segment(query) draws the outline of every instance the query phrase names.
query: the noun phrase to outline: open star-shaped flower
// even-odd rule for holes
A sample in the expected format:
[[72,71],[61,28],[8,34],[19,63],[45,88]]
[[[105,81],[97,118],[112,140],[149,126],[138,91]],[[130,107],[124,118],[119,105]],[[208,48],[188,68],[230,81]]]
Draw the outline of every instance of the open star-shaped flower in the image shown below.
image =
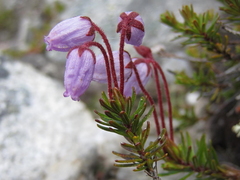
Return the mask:
[[140,46],[142,43],[143,38],[145,34],[144,29],[144,24],[142,19],[140,15],[136,12],[124,12],[120,15],[119,22],[119,23],[117,27],[117,33],[123,33],[123,31],[127,31],[125,33],[125,41],[128,45],[129,44],[136,46]]

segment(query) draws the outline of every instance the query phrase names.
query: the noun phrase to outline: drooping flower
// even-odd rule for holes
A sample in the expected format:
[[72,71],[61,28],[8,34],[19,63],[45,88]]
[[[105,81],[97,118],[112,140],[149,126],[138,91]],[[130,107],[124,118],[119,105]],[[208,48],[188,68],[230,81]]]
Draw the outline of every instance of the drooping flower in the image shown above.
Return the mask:
[[129,11],[131,12],[124,12],[120,15],[119,19],[119,23],[117,27],[117,33],[121,33],[124,31],[126,31],[125,39],[125,43],[130,44],[136,46],[140,46],[142,43],[143,38],[145,34],[144,29],[144,24],[142,19],[140,15],[136,12],[135,12]]
[[[107,83],[107,77],[105,61],[103,55],[100,55],[96,57],[96,59],[95,70],[93,76],[93,81],[95,81],[101,83]],[[116,73],[117,79],[119,82],[120,78],[120,72],[119,55],[119,51],[113,51],[114,65]],[[124,66],[128,66],[126,65],[131,62],[131,59],[129,54],[125,51],[124,52],[123,56],[124,62]],[[124,79],[127,80],[130,76],[132,72],[132,71],[130,68],[126,68],[124,72]]]
[[44,40],[47,45],[46,50],[50,51],[53,50],[57,51],[66,52],[70,50],[72,48],[76,46],[79,46],[87,42],[94,40],[95,35],[94,32],[90,18],[77,16],[60,22],[50,31],[49,35],[44,37]]
[[66,90],[63,95],[66,97],[71,96],[71,97],[74,101],[78,101],[80,100],[80,96],[84,93],[89,86],[92,79],[95,66],[95,56],[91,50],[87,49],[76,48],[72,50],[68,54],[67,58],[66,67],[64,77],[64,85]]
[[[149,80],[151,76],[151,68],[149,64],[143,59],[133,58],[132,60],[135,65],[139,75],[140,79],[141,82],[143,86],[145,86]],[[132,95],[132,88],[134,88],[136,92],[136,94],[140,94],[142,91],[139,85],[138,80],[136,76],[135,72],[133,72],[130,77],[125,83],[124,90],[124,95],[127,97]],[[131,67],[132,66],[128,67],[131,68]]]

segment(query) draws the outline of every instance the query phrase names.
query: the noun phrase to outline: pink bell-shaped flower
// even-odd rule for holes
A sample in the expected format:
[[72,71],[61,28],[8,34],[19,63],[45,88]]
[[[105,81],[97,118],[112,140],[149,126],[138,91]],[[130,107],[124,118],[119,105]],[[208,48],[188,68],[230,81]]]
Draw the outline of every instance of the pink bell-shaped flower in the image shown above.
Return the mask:
[[95,66],[95,56],[91,50],[87,49],[82,49],[76,48],[72,50],[71,50],[68,55],[67,57],[66,68],[64,76],[64,85],[66,90],[63,95],[66,97],[71,96],[71,97],[74,101],[78,101],[80,100],[80,96],[84,93],[89,86],[92,79]]
[[143,38],[145,34],[144,29],[144,24],[142,19],[140,15],[136,12],[135,12],[129,11],[131,12],[124,12],[120,15],[119,19],[119,23],[117,27],[117,33],[121,33],[124,31],[126,31],[125,38],[125,43],[130,44],[136,46],[140,46],[142,43]]
[[[132,60],[135,65],[137,70],[140,77],[141,82],[143,86],[145,86],[149,80],[151,76],[151,68],[149,64],[144,61],[144,59],[133,58]],[[140,94],[142,91],[139,85],[138,80],[134,71],[133,71],[129,79],[125,82],[124,89],[124,95],[127,97],[132,95],[132,88],[134,88],[136,92],[136,94]]]
[[[93,81],[95,81],[101,83],[107,83],[107,75],[105,61],[103,55],[100,55],[96,57],[96,59],[95,70],[93,76]],[[120,78],[120,72],[119,55],[119,51],[113,51],[114,65],[116,73],[117,79],[119,82]],[[131,62],[131,59],[129,54],[125,51],[124,52],[123,56],[124,62],[124,66]],[[124,79],[127,80],[130,76],[132,72],[132,71],[130,68],[126,68],[124,72]]]
[[60,22],[50,31],[49,35],[44,37],[44,40],[47,45],[46,50],[50,51],[53,50],[57,51],[66,52],[70,50],[72,48],[76,46],[80,46],[86,42],[93,41],[95,36],[94,32],[94,28],[92,27],[92,23],[90,19],[91,18],[77,16]]

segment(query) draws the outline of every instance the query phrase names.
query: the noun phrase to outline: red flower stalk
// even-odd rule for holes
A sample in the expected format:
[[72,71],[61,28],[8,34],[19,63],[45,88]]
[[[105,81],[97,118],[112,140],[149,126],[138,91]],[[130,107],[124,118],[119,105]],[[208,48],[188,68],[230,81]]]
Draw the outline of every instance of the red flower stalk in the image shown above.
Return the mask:
[[[84,45],[84,46],[88,47],[93,46],[98,47],[102,53],[102,54],[104,58],[105,63],[105,67],[106,71],[105,71],[107,75],[108,93],[111,98],[112,96],[112,83],[111,72],[110,68],[109,59],[107,54],[104,48],[100,43],[96,42],[89,42]],[[95,63],[95,70],[99,68],[97,67]],[[94,71],[93,78],[95,73]]]
[[92,25],[95,31],[99,33],[102,38],[104,43],[105,43],[109,57],[110,62],[110,66],[111,70],[110,70],[112,75],[114,86],[115,87],[119,88],[118,87],[117,77],[114,64],[114,60],[111,46],[109,42],[107,37],[101,28],[94,23],[92,21]]
[[117,25],[117,33],[121,33],[120,40],[119,50],[120,52],[119,56],[120,62],[120,68],[121,66],[120,75],[121,76],[120,83],[120,91],[123,95],[124,91],[124,71],[123,60],[124,42],[132,45],[138,46],[142,44],[142,40],[144,36],[145,32],[144,31],[144,24],[140,15],[136,12],[130,12],[132,11],[128,12],[124,12],[120,15],[118,27]]
[[159,136],[161,132],[160,124],[159,123],[156,109],[155,108],[155,104],[153,99],[147,91],[143,85],[139,74],[135,64],[133,63],[132,62],[132,67],[134,71],[136,78],[140,88],[141,88],[142,91],[145,95],[150,103],[150,105],[154,106],[154,109],[153,114],[156,127],[157,135]]
[[[155,61],[152,55],[150,48],[143,46],[135,47],[136,51],[145,58],[148,63],[152,64],[154,70],[154,74],[157,92],[158,96],[159,110],[161,121],[162,128],[166,128],[164,117],[164,112],[163,108],[162,95],[160,84],[159,75],[160,74],[163,81],[163,82],[165,93],[166,98],[168,106],[169,127],[169,129],[170,138],[173,142],[174,138],[173,134],[172,113],[172,109],[171,104],[170,95],[168,87],[168,84],[165,76],[160,65]],[[159,126],[157,123],[156,126]]]

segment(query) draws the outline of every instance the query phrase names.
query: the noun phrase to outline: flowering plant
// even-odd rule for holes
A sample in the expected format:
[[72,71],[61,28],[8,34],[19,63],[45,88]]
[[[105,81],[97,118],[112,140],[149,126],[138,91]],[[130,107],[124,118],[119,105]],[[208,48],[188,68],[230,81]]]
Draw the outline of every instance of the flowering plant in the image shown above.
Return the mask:
[[[172,114],[172,108],[168,86],[166,78],[161,67],[154,59],[150,48],[141,45],[145,32],[143,20],[137,12],[125,12],[120,15],[116,33],[120,33],[120,41],[118,51],[113,51],[106,35],[99,26],[92,22],[90,18],[85,16],[75,17],[61,22],[55,26],[45,38],[47,46],[47,50],[53,50],[65,52],[68,51],[64,81],[65,90],[64,95],[66,97],[70,96],[74,101],[79,101],[81,96],[89,86],[92,81],[107,84],[108,89],[107,93],[103,92],[102,97],[99,102],[103,109],[103,112],[95,111],[100,118],[96,120],[98,127],[104,130],[118,134],[124,137],[128,141],[120,144],[128,152],[124,153],[112,152],[122,160],[116,160],[115,166],[122,167],[135,167],[134,171],[139,171],[144,170],[148,176],[155,180],[160,179],[164,174],[158,174],[158,161],[163,160],[162,168],[168,172],[168,175],[181,172],[189,172],[186,176],[181,179],[185,179],[194,173],[199,177],[209,177],[223,179],[234,179],[239,178],[239,172],[227,166],[222,166],[219,162],[214,150],[212,146],[207,146],[204,136],[196,145],[195,152],[189,135],[182,135],[182,143],[178,146],[174,140],[174,136]],[[153,115],[156,132],[156,140],[147,145],[150,128],[150,121],[147,120]],[[153,76],[157,97],[157,103],[153,98],[149,92],[144,87]],[[135,49],[141,57],[132,58],[130,54],[124,50],[125,43],[133,45]],[[101,50],[101,55],[96,55],[91,48],[93,45]],[[104,44],[94,41],[97,32],[103,40]],[[136,94],[143,94],[143,97],[137,102]],[[163,97],[165,97],[167,104],[166,110],[163,104]],[[166,120],[164,112],[167,112],[168,117]]]

